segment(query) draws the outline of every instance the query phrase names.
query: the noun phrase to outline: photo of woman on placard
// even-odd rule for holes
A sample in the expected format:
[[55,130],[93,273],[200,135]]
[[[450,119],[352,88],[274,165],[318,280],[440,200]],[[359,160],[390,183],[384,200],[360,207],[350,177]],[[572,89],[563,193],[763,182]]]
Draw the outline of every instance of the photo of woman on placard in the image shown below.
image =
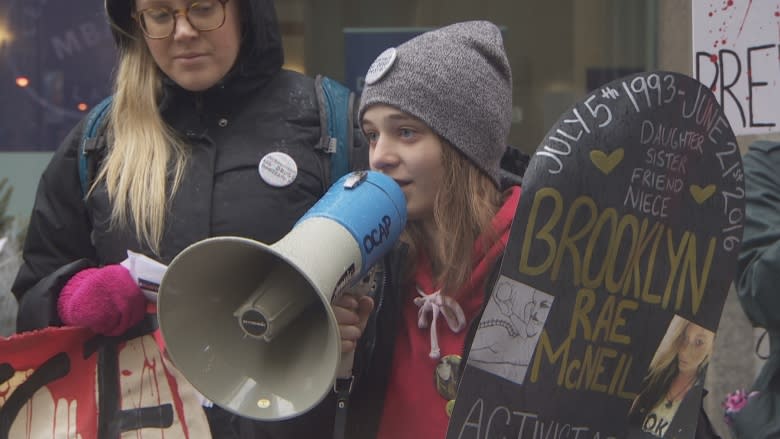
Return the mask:
[[[705,373],[711,357],[714,339],[714,332],[676,315],[672,321],[650,364],[648,373],[643,382],[639,393],[633,402],[628,416],[630,425],[629,438],[692,438],[697,428],[697,418],[709,424],[701,408]],[[698,430],[711,431],[710,425],[702,425]]]

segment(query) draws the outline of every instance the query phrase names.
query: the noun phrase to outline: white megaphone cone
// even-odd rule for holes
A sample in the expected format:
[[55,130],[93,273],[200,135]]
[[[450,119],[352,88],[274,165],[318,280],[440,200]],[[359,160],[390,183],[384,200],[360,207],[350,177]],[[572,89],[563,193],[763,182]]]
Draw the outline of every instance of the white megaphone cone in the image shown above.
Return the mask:
[[363,277],[374,264],[391,249],[404,227],[406,220],[405,196],[393,179],[376,172],[362,171],[344,176],[302,217],[285,237],[271,246],[253,240],[236,237],[214,237],[192,244],[173,259],[162,280],[157,300],[159,326],[171,359],[191,384],[207,398],[221,407],[242,416],[260,420],[281,420],[301,415],[318,404],[331,390],[341,364],[351,362],[351,356],[342,360],[340,334],[331,303],[341,291]]

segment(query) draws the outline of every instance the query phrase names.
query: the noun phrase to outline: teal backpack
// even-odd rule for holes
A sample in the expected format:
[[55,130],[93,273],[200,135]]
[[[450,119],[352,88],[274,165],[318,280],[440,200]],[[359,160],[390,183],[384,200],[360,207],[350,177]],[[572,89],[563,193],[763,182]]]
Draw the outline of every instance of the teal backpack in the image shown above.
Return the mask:
[[[354,128],[355,106],[356,99],[354,93],[344,85],[330,78],[318,75],[315,79],[315,87],[319,110],[322,134],[319,142],[314,148],[330,155],[330,164],[326,178],[326,188],[340,177],[353,170],[363,169],[367,168],[367,154],[363,148],[355,148]],[[92,108],[89,113],[85,125],[84,133],[79,149],[79,174],[83,197],[87,194],[98,167],[95,160],[90,160],[93,152],[97,149],[101,130],[112,101],[111,95]]]

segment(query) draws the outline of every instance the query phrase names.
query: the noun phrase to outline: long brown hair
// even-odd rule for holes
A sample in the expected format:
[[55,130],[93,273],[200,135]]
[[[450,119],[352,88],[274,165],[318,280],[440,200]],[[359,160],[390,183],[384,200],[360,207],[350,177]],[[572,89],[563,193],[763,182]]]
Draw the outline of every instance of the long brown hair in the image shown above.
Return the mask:
[[441,288],[442,294],[453,295],[471,277],[474,254],[474,246],[477,239],[481,239],[480,245],[485,249],[489,248],[498,238],[496,231],[492,229],[492,220],[500,208],[503,200],[502,194],[493,181],[453,147],[443,141],[442,156],[442,164],[444,171],[443,181],[434,200],[433,216],[435,225],[443,239],[439,239],[436,248],[431,248],[431,244],[420,222],[409,222],[400,239],[409,245],[408,257],[404,265],[405,280],[410,281],[421,250],[427,252],[434,268],[435,281]]

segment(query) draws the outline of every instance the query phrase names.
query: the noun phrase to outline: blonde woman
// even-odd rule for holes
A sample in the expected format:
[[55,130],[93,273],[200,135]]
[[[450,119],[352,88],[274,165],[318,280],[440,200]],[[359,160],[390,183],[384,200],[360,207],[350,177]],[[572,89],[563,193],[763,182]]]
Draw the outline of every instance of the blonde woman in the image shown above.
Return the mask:
[[[18,332],[60,324],[89,327],[98,334],[123,337],[144,328],[145,299],[126,269],[119,265],[131,250],[168,264],[183,248],[204,238],[220,235],[242,236],[267,243],[278,241],[327,189],[326,155],[315,149],[322,133],[313,79],[282,69],[283,52],[272,0],[105,0],[119,54],[111,112],[95,146],[96,173],[86,197],[82,195],[78,171],[78,151],[86,123],[80,122],[61,144],[41,178],[24,249],[24,263],[12,288],[20,302]],[[325,415],[315,424],[312,417],[265,426],[239,419],[216,407],[206,409],[215,438],[250,437],[297,438],[316,428],[329,429],[331,421]]]
[[[635,399],[629,413],[629,420],[632,427],[631,438],[691,438],[695,431],[697,438],[709,438],[716,437],[708,419],[701,408],[703,387],[706,370],[712,354],[714,339],[714,332],[692,322],[675,315],[664,339],[650,364],[649,370],[638,395]],[[694,422],[698,419],[698,425]]]

